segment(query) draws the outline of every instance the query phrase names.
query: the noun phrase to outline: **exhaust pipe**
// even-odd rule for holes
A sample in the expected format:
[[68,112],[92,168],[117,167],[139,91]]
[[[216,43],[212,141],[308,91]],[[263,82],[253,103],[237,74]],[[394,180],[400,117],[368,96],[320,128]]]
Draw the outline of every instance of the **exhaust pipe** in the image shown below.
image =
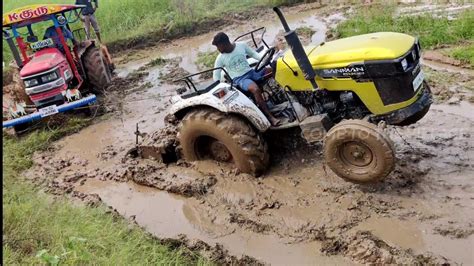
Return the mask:
[[316,75],[314,69],[313,69],[309,60],[299,39],[296,32],[290,29],[282,13],[278,7],[274,7],[273,9],[278,16],[284,28],[285,32],[284,36],[299,66],[303,73],[306,80],[310,81],[314,89],[318,89],[315,79]]

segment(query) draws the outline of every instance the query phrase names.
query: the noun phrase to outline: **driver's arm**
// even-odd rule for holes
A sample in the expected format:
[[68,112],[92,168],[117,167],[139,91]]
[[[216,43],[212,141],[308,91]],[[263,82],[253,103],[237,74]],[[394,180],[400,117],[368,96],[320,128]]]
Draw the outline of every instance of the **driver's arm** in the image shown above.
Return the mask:
[[71,31],[68,29],[64,27],[62,28],[63,30],[63,32],[66,42],[69,38],[73,44],[74,45],[78,45],[78,43],[76,39],[74,37]]
[[[220,80],[221,76],[222,69],[218,69],[213,71],[213,80],[216,81]],[[219,54],[215,61],[214,68],[221,67],[223,67],[224,66],[221,58],[221,55]]]
[[257,60],[260,60],[261,58],[261,57],[255,50],[251,48],[246,44],[245,45],[245,51],[247,55]]

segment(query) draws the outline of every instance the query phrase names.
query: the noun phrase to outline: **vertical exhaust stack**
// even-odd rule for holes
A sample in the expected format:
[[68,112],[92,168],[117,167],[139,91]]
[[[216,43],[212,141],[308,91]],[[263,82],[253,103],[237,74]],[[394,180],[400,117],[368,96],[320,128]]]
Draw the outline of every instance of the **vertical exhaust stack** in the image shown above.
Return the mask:
[[274,7],[273,9],[277,14],[284,28],[285,32],[284,36],[299,66],[303,73],[306,80],[310,81],[314,89],[318,89],[315,80],[316,75],[300,41],[295,31],[290,29],[282,13],[278,7]]

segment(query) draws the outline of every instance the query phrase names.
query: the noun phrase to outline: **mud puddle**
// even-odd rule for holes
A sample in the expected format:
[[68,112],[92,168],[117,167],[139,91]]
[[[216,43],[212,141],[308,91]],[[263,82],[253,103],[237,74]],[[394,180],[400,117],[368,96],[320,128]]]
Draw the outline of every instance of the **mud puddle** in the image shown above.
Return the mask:
[[[215,47],[210,44],[215,32],[205,34],[188,38],[179,39],[163,46],[150,48],[145,50],[137,51],[121,56],[116,60],[125,62],[127,57],[141,58],[139,59],[121,64],[121,71],[120,75],[124,76],[133,71],[138,69],[152,59],[160,57],[167,59],[181,57],[180,67],[191,73],[198,72],[198,68],[195,63],[199,52],[207,52],[214,51]],[[322,15],[322,12],[314,8],[297,12],[297,8],[291,8],[283,10],[289,25],[293,30],[300,27],[308,27],[315,31],[310,40],[311,44],[317,45],[326,40],[327,25],[325,21],[329,21],[333,24],[344,19],[341,12],[328,16]],[[232,40],[240,35],[263,26],[266,28],[264,39],[270,45],[272,45],[276,37],[282,30],[281,23],[274,13],[265,13],[260,19],[247,21],[238,25],[229,26],[219,30],[227,33]],[[257,40],[260,36],[261,32],[256,32]],[[246,42],[250,40],[250,37],[244,39]],[[250,41],[248,45],[253,45]],[[193,46],[193,50],[188,48]]]
[[434,105],[432,108],[434,109],[432,110],[439,110],[444,112],[445,113],[453,114],[457,116],[461,116],[466,118],[470,120],[474,120],[474,112],[473,114],[474,109],[474,105],[471,103],[464,101],[460,101],[459,103],[453,104]]
[[458,73],[470,76],[474,76],[474,70],[472,70],[465,68],[446,63],[427,59],[422,59],[422,64],[439,71],[445,71],[451,73]]
[[133,219],[136,223],[160,238],[177,238],[182,233],[190,239],[199,239],[211,245],[218,243],[238,256],[247,255],[266,263],[276,264],[303,264],[328,263],[347,264],[350,262],[342,257],[327,257],[318,252],[321,245],[317,242],[303,243],[293,245],[284,244],[278,237],[237,230],[220,231],[217,235],[214,226],[208,217],[202,216],[199,212],[200,201],[195,199],[188,199],[151,188],[131,183],[118,183],[110,181],[101,181],[90,179],[83,185],[77,188],[78,192],[98,194],[102,201],[115,209],[122,215],[129,219]]
[[[471,264],[474,260],[469,250],[473,242],[474,198],[474,177],[473,108],[469,103],[433,105],[431,111],[419,123],[405,128],[387,129],[396,146],[398,160],[396,170],[382,183],[371,186],[360,186],[345,182],[333,174],[323,163],[320,146],[300,145],[299,134],[289,134],[279,138],[279,149],[272,150],[271,167],[264,177],[258,179],[238,173],[226,165],[207,162],[189,164],[179,161],[167,165],[156,161],[131,159],[126,157],[127,150],[135,145],[136,122],[140,130],[139,142],[148,137],[152,144],[164,141],[161,135],[154,135],[155,130],[165,127],[163,120],[170,96],[177,87],[164,81],[162,77],[171,73],[168,65],[151,67],[135,73],[139,78],[135,80],[128,76],[151,60],[158,57],[166,58],[182,69],[193,72],[196,51],[210,51],[211,33],[169,43],[164,47],[157,47],[138,52],[138,58],[118,66],[123,80],[116,89],[119,106],[110,117],[58,142],[53,151],[35,155],[36,167],[31,170],[34,179],[52,178],[51,185],[57,193],[97,194],[103,202],[159,237],[178,238],[182,233],[190,239],[197,239],[213,244],[221,244],[233,255],[247,255],[270,264],[317,264],[390,263],[408,264],[445,262]],[[305,26],[305,16],[310,16],[314,26],[321,17],[312,11],[295,8],[287,13],[292,27]],[[228,31],[233,36],[263,24],[259,20],[252,20]],[[272,13],[273,25],[267,26],[269,36],[278,34],[281,27]],[[317,43],[329,26],[312,36],[313,43]],[[148,82],[152,85],[137,89]],[[343,19],[338,14],[333,19]]]

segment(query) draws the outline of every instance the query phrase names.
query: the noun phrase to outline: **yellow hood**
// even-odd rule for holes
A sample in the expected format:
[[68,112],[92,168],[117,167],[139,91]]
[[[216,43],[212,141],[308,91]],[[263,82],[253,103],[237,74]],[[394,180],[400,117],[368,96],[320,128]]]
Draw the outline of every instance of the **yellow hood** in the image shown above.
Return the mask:
[[[380,60],[395,59],[400,57],[406,53],[414,44],[415,38],[406,34],[390,32],[378,32],[350,37],[327,42],[319,46],[307,46],[305,50],[313,67],[316,69],[338,67],[343,67],[353,63],[358,63],[369,60]],[[283,59],[292,67],[298,67],[295,58],[290,50],[285,53]]]

